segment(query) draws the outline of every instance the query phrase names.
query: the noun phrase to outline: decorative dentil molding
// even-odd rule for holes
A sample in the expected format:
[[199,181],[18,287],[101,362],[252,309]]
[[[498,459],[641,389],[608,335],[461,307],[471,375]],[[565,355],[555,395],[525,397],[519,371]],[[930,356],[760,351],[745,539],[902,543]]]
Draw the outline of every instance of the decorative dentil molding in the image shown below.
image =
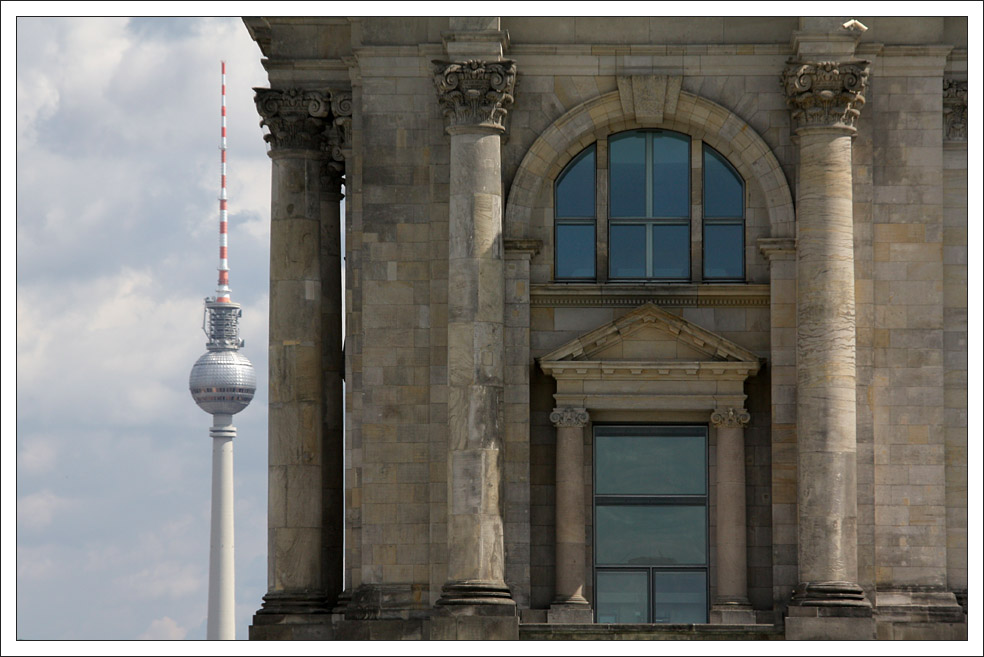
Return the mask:
[[792,116],[798,128],[809,127],[840,127],[854,131],[861,108],[864,104],[870,63],[866,59],[847,62],[812,62],[790,61],[781,78],[786,97],[787,104],[792,111]]
[[493,129],[500,132],[505,132],[504,120],[514,100],[513,95],[516,79],[516,64],[510,60],[492,62],[470,60],[465,62],[449,62],[435,61],[435,84],[448,130],[458,127],[480,127]]
[[589,421],[589,415],[585,408],[565,407],[553,409],[549,417],[550,422],[556,427],[572,427],[576,428],[586,426]]
[[318,151],[323,150],[323,144],[330,111],[330,98],[328,93],[294,88],[281,90],[254,88],[256,93],[254,99],[258,112],[262,118],[260,126],[267,126],[271,132],[263,137],[270,144],[273,150],[294,149]]
[[943,79],[943,107],[944,137],[946,141],[959,141],[966,142],[968,138],[967,111],[967,81]]
[[711,417],[711,424],[718,428],[744,428],[750,421],[750,414],[744,409],[737,409],[730,407],[726,409],[718,409],[712,412]]

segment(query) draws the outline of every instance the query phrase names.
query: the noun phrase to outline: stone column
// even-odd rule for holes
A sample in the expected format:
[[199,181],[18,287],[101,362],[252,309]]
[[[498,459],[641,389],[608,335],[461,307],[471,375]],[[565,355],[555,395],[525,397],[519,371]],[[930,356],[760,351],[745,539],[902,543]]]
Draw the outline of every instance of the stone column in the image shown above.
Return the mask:
[[264,125],[268,126],[272,171],[269,366],[268,591],[255,623],[262,623],[262,613],[292,616],[326,613],[326,582],[324,569],[325,519],[323,500],[325,455],[325,426],[336,421],[325,417],[323,362],[325,317],[334,311],[324,305],[340,305],[339,293],[323,286],[322,247],[322,195],[323,133],[328,124],[329,97],[317,91],[257,89],[255,100]]
[[448,322],[448,577],[437,605],[466,607],[507,607],[501,613],[515,613],[515,604],[504,581],[504,540],[500,492],[502,472],[504,382],[504,293],[500,135],[504,133],[503,120],[511,103],[516,70],[512,61],[486,62],[472,60],[464,63],[437,62],[435,81],[451,141],[450,159]]
[[791,62],[784,72],[783,82],[799,142],[799,177],[797,189],[797,344],[798,562],[799,581],[790,606],[813,607],[812,615],[845,615],[844,607],[865,608],[852,613],[870,613],[870,605],[857,581],[856,386],[855,359],[855,306],[851,144],[868,77],[867,62]]
[[726,408],[713,411],[710,422],[716,429],[717,444],[716,449],[716,575],[717,593],[712,605],[710,617],[712,623],[745,624],[755,623],[755,617],[747,597],[747,570],[744,429],[751,417],[745,409]]
[[589,420],[589,415],[584,408],[555,408],[549,418],[557,429],[556,458],[556,508],[555,527],[556,535],[555,598],[547,615],[547,623],[589,623],[593,621],[593,614],[588,602],[584,597],[585,581],[585,523],[583,447],[583,431]]

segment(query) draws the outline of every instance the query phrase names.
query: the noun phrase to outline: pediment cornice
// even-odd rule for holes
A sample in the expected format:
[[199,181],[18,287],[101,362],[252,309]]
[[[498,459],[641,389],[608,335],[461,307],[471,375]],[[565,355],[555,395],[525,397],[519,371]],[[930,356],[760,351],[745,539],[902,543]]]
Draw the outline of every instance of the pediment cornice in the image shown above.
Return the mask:
[[[601,361],[595,357],[620,342],[633,333],[648,327],[654,328],[706,356],[708,362],[719,364],[729,362],[753,365],[756,372],[759,366],[759,358],[753,353],[730,340],[648,302],[647,303],[621,317],[568,342],[546,355],[540,358],[541,366],[560,367],[564,363],[570,365],[577,363],[585,365],[589,362],[609,362],[612,367],[620,361]],[[676,361],[653,361],[648,364],[650,369],[661,364],[664,369],[674,363],[674,369],[683,364]]]

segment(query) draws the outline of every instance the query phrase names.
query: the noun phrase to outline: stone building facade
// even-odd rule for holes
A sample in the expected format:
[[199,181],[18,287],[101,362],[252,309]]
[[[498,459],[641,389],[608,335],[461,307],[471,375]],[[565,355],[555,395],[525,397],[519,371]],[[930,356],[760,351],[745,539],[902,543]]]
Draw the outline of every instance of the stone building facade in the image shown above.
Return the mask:
[[671,637],[949,639],[967,636],[967,22],[965,18],[375,18],[246,18],[271,82],[255,96],[272,158],[268,591],[249,631],[253,639]]

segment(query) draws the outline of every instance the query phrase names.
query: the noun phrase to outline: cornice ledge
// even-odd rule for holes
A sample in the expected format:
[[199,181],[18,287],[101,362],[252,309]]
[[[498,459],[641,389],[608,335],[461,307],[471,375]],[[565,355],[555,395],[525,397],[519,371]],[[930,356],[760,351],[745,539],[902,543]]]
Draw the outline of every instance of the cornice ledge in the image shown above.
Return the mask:
[[504,249],[507,255],[511,253],[522,254],[526,254],[530,257],[537,255],[541,250],[543,246],[542,240],[532,239],[515,239],[505,238],[503,241]]
[[756,241],[760,251],[764,257],[770,260],[774,257],[779,256],[794,256],[796,252],[796,239],[792,237],[768,237],[764,238],[760,238]]
[[768,284],[737,284],[673,286],[642,284],[552,283],[531,284],[531,305],[537,306],[614,307],[637,307],[646,303],[653,303],[662,307],[764,307],[770,304],[770,290]]
[[704,381],[713,380],[743,380],[757,373],[760,367],[759,362],[738,361],[595,361],[539,360],[542,371],[556,379],[573,380],[591,379],[610,380],[636,380],[675,381],[699,379]]

